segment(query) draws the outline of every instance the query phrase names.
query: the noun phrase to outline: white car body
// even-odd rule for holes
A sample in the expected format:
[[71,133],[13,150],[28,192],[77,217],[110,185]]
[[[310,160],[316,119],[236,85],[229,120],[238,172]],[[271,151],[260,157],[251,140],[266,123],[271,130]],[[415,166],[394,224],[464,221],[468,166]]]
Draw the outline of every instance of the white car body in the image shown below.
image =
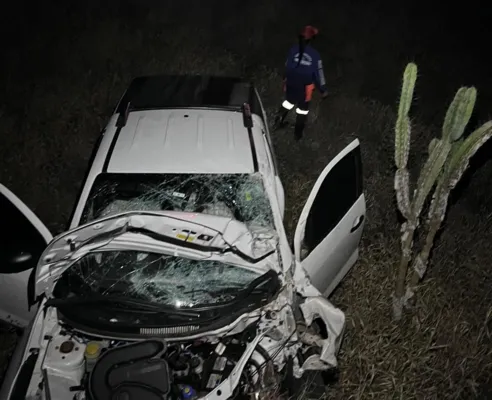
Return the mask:
[[[259,365],[263,381],[267,363],[279,371],[289,364],[295,377],[299,377],[307,370],[327,370],[337,366],[336,357],[343,334],[345,319],[343,312],[332,305],[327,298],[356,261],[366,210],[362,184],[359,142],[355,139],[329,163],[318,178],[299,218],[292,252],[283,226],[284,193],[276,165],[265,114],[258,93],[251,84],[233,78],[175,77],[135,78],[116,108],[96,146],[67,231],[54,238],[41,221],[7,188],[0,185],[1,199],[10,239],[3,243],[0,279],[0,319],[25,330],[13,356],[0,393],[0,399],[100,399],[111,390],[124,390],[128,399],[138,395],[138,385],[98,388],[96,383],[111,372],[107,363],[124,355],[131,358],[117,368],[137,368],[129,354],[145,354],[170,377],[167,387],[161,375],[161,398],[174,396],[166,392],[173,379],[187,379],[166,362],[169,347],[178,353],[198,340],[214,347],[232,368],[226,376],[205,379],[217,381],[205,390],[194,387],[198,397],[217,400],[234,396],[247,370]],[[238,314],[229,306],[213,328],[190,323],[173,326],[141,326],[131,333],[120,328],[113,331],[108,321],[119,323],[117,318],[96,317],[105,329],[96,328],[90,323],[99,310],[88,307],[89,315],[81,311],[69,317],[70,309],[45,304],[55,298],[54,289],[66,274],[87,278],[74,272],[92,257],[101,265],[103,256],[135,253],[137,262],[155,257],[162,262],[171,258],[193,265],[215,262],[260,276],[273,270],[280,286],[269,301]],[[146,179],[145,184],[159,181],[171,186],[157,195],[142,191],[146,198],[118,199],[116,189],[124,187],[127,178],[133,182],[130,192]],[[255,329],[254,338],[241,344],[242,355],[228,359],[227,348],[247,329]],[[89,341],[106,350],[89,372]],[[198,192],[182,193],[171,185],[172,179],[193,183]],[[221,194],[221,178],[242,190],[253,182],[244,193]],[[198,204],[199,191],[206,189],[209,197],[214,193],[214,203]],[[311,329],[316,317],[326,331],[324,336]],[[190,319],[183,302],[173,299],[174,308],[185,310],[184,318]],[[185,200],[195,208],[163,205]],[[262,384],[259,379],[249,377],[258,391]],[[318,350],[304,355],[301,363],[299,355],[310,347]],[[264,223],[261,215],[268,207],[269,223]],[[204,293],[212,285],[203,274]],[[121,178],[111,191],[105,185]],[[151,285],[169,285],[169,281],[160,282]],[[195,298],[196,289],[191,289],[191,299]],[[104,202],[104,210],[94,204]],[[146,277],[140,295],[149,281]],[[246,205],[238,205],[245,197]]]

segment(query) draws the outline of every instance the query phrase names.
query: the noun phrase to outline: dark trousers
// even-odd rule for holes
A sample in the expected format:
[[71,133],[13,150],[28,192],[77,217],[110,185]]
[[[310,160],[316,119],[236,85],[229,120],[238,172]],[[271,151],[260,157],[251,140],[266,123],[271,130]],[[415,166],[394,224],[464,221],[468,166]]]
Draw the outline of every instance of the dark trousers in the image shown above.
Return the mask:
[[302,86],[301,87],[291,86],[287,84],[285,90],[285,99],[279,109],[276,124],[282,125],[285,121],[285,119],[290,111],[295,107],[296,116],[296,120],[294,132],[295,139],[298,140],[302,138],[309,110],[310,101],[312,96],[314,85]]

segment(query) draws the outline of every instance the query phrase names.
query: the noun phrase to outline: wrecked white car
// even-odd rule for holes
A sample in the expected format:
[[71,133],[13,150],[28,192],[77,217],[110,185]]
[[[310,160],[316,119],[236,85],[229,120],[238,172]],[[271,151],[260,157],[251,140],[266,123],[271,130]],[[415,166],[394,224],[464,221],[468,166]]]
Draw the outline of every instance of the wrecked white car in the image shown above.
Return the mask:
[[338,366],[336,358],[345,325],[345,315],[326,299],[356,261],[365,215],[365,201],[362,189],[359,141],[354,141],[329,163],[318,179],[301,213],[291,251],[283,226],[284,196],[271,145],[266,118],[258,93],[251,84],[233,78],[157,76],[136,78],[124,95],[97,144],[67,231],[54,238],[37,217],[8,189],[0,185],[4,230],[10,236],[2,241],[0,284],[0,318],[25,330],[11,361],[0,395],[0,399],[183,399],[202,398],[218,400],[270,392],[286,381],[288,390],[308,370],[329,370]]

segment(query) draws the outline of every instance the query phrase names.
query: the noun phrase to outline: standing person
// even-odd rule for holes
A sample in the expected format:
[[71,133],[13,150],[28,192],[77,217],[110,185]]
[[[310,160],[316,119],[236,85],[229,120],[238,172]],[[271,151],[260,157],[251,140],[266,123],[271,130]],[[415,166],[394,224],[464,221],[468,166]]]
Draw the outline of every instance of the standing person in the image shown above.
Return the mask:
[[299,39],[298,43],[290,48],[285,65],[284,79],[283,80],[285,97],[275,122],[275,126],[282,126],[286,117],[291,109],[296,106],[296,121],[294,134],[297,141],[301,139],[309,111],[309,107],[315,87],[319,90],[324,99],[327,95],[326,83],[323,70],[322,61],[318,52],[311,45],[312,41],[318,33],[318,29],[309,25],[304,27],[299,35]]

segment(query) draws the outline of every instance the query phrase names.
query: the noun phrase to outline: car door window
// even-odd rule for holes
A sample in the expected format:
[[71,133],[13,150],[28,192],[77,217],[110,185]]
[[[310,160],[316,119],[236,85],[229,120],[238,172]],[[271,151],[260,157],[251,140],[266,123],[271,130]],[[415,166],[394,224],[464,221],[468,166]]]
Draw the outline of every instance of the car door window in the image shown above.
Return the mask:
[[314,201],[307,219],[304,240],[304,245],[308,251],[314,249],[339,223],[363,192],[363,188],[361,176],[361,159],[360,148],[358,147],[346,155],[337,163],[325,178],[321,185]]
[[21,272],[35,267],[37,263],[39,256],[45,248],[47,243],[46,239],[37,228],[19,208],[7,197],[5,193],[0,192],[0,209],[2,213],[2,229],[3,231],[0,248],[0,273],[8,274]]

